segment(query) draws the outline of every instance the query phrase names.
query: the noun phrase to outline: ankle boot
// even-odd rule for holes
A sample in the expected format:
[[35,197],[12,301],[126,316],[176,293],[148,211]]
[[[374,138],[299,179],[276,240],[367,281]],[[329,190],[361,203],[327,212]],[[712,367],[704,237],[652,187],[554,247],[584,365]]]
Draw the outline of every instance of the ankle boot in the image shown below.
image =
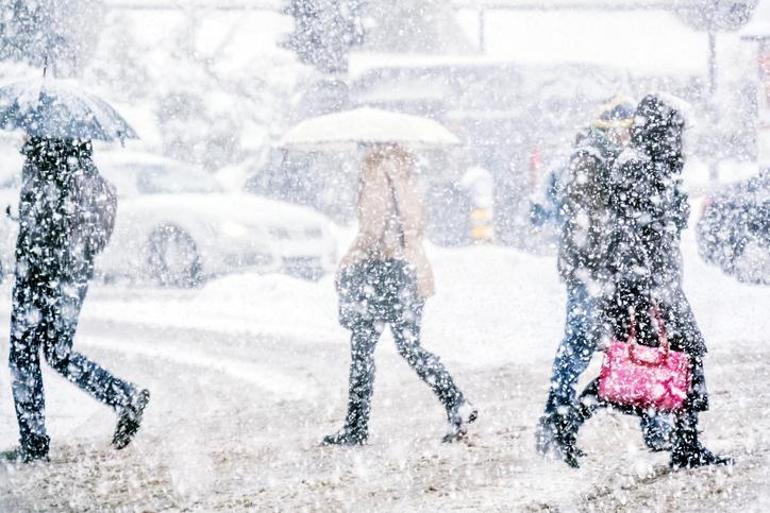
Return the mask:
[[448,443],[454,442],[463,438],[467,435],[468,424],[475,422],[478,417],[478,410],[469,402],[464,399],[461,403],[452,407],[447,410],[447,415],[449,426],[447,433],[443,438],[441,442]]
[[150,396],[150,391],[143,389],[134,394],[126,405],[119,410],[118,415],[118,420],[114,434],[112,444],[114,448],[119,450],[128,446],[140,428],[142,422],[143,414],[149,402]]
[[552,451],[569,466],[573,468],[579,468],[579,458],[586,454],[578,448],[576,442],[578,432],[581,425],[580,416],[573,408],[565,413],[550,413],[541,417],[536,433],[537,450],[542,456]]
[[723,457],[716,455],[702,445],[699,440],[699,433],[697,427],[697,412],[686,412],[676,416],[673,445],[670,462],[670,467],[675,470],[682,469],[689,469],[711,465],[733,465],[734,459],[727,457]]
[[23,438],[19,446],[13,449],[0,452],[0,462],[13,465],[18,464],[23,464],[41,461],[45,462],[50,461],[48,457],[50,440],[47,435],[35,435],[31,434]]
[[334,433],[324,436],[322,443],[324,445],[336,445],[347,446],[364,445],[368,438],[367,433],[354,430],[346,426]]
[[342,445],[347,446],[360,445],[364,445],[368,438],[368,426],[366,421],[358,411],[350,412],[349,413],[344,426],[336,432],[325,436],[322,441],[322,445]]
[[325,436],[322,441],[322,445],[361,445],[365,444],[368,438],[368,423],[370,411],[370,400],[371,396],[370,389],[365,389],[363,394],[354,393],[355,389],[351,388],[351,396],[348,403],[348,412],[343,427],[335,433]]

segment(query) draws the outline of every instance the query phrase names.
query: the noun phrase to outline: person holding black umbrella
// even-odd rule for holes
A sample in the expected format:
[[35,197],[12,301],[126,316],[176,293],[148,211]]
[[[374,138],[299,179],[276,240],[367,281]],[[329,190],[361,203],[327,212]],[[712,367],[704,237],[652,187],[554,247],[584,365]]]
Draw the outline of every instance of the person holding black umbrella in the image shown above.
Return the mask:
[[126,447],[138,430],[150,395],[148,391],[116,377],[72,348],[80,312],[94,268],[94,258],[108,243],[115,220],[117,198],[113,187],[101,176],[92,160],[92,139],[108,141],[136,137],[136,133],[105,101],[79,90],[73,83],[44,78],[40,81],[17,82],[0,88],[0,128],[24,130],[28,136],[21,153],[27,157],[23,169],[19,208],[19,232],[15,249],[16,265],[12,304],[9,357],[15,406],[20,433],[20,447],[0,453],[0,460],[23,464],[48,459],[50,440],[45,428],[45,400],[40,363],[41,351],[52,368],[98,400],[112,407],[119,416],[112,443],[117,450]]
[[40,363],[41,350],[52,368],[98,400],[114,408],[119,415],[112,445],[118,449],[126,447],[139,428],[150,393],[114,376],[72,348],[80,310],[94,269],[94,257],[107,244],[115,219],[116,197],[111,185],[101,177],[91,159],[91,141],[30,137],[22,149],[26,161],[23,169],[19,211],[19,233],[16,246],[16,267],[11,320],[10,363],[15,406],[20,432],[20,447],[2,454],[3,460],[23,463],[48,459],[49,441],[45,426],[45,401]]
[[91,159],[91,141],[30,137],[22,149],[26,161],[23,169],[19,211],[19,233],[16,245],[16,267],[11,320],[10,363],[15,406],[20,432],[20,447],[2,454],[2,459],[25,463],[48,458],[49,440],[45,426],[45,401],[40,363],[40,351],[52,368],[98,400],[114,408],[119,415],[112,446],[119,449],[126,447],[138,430],[149,399],[149,392],[113,376],[106,370],[73,349],[73,341],[80,311],[94,268],[94,258],[107,244],[115,219],[116,197],[111,185],[101,177]]

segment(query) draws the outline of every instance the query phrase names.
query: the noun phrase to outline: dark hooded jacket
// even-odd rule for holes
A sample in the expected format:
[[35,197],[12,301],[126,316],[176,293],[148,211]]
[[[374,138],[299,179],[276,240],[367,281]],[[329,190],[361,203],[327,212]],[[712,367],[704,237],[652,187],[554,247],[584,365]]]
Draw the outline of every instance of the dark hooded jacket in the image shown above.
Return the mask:
[[563,192],[561,197],[560,216],[563,220],[560,239],[558,265],[561,277],[568,283],[576,281],[584,282],[606,279],[606,273],[608,213],[608,201],[606,183],[611,168],[621,149],[608,139],[604,130],[592,128],[579,136],[563,178]]
[[19,208],[19,233],[16,247],[17,279],[29,285],[63,282],[85,282],[93,275],[93,260],[97,250],[90,237],[93,232],[88,230],[95,211],[93,203],[99,198],[82,198],[92,192],[82,185],[98,173],[91,159],[91,143],[51,139],[31,138],[22,150],[26,160],[22,173],[22,185]]
[[682,268],[680,236],[687,223],[689,208],[686,195],[682,190],[681,173],[684,163],[682,144],[684,120],[680,112],[657,96],[646,96],[638,106],[632,131],[632,145],[615,162],[608,183],[608,198],[611,215],[611,227],[608,264],[613,286],[605,305],[605,312],[616,336],[624,338],[631,322],[629,309],[633,308],[639,325],[641,343],[656,345],[658,338],[649,311],[653,304],[658,305],[672,348],[696,355],[706,353],[705,345],[681,286]]

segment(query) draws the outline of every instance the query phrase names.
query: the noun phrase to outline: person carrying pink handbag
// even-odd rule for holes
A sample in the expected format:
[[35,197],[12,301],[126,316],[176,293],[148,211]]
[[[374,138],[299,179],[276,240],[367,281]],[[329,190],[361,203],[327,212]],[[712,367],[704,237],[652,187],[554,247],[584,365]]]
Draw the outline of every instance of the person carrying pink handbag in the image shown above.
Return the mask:
[[[649,94],[638,105],[634,119],[631,145],[616,161],[606,181],[612,219],[609,271],[611,281],[602,301],[601,311],[615,351],[624,351],[620,343],[634,344],[627,348],[624,355],[613,354],[612,348],[606,357],[603,375],[590,383],[580,396],[580,408],[572,420],[567,463],[574,467],[579,466],[578,458],[583,454],[575,445],[580,426],[601,407],[612,407],[637,416],[650,409],[669,411],[674,417],[670,464],[673,469],[732,464],[732,459],[716,455],[702,445],[698,429],[698,414],[709,408],[703,363],[706,345],[681,285],[680,233],[686,227],[689,210],[686,194],[681,190],[681,173],[684,163],[682,144],[685,120],[675,100]],[[612,376],[615,383],[608,386],[608,366],[613,359],[622,365],[643,364],[644,346],[659,347],[659,351],[648,351],[648,364],[659,368],[633,371],[625,376]],[[640,383],[639,378],[657,380],[667,371],[669,379],[678,382]],[[665,390],[654,393],[649,385],[671,388],[669,397],[663,397]],[[612,393],[614,384],[624,390]],[[620,372],[629,372],[628,366]]]

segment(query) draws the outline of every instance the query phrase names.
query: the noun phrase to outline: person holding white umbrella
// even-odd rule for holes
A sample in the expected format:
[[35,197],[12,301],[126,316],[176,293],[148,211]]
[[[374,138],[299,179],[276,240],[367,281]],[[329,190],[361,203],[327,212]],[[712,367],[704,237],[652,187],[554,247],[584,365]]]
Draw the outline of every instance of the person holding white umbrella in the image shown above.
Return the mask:
[[385,325],[389,324],[399,352],[425,383],[429,385],[446,409],[449,429],[443,440],[449,442],[463,437],[467,431],[467,425],[476,419],[477,412],[466,399],[438,357],[421,346],[420,334],[423,308],[426,300],[435,292],[432,270],[422,247],[423,225],[423,210],[414,182],[412,156],[401,146],[394,144],[378,144],[371,147],[364,159],[359,180],[358,213],[359,231],[352,245],[340,264],[336,282],[339,295],[341,324],[351,330],[351,359],[348,407],[344,425],[338,432],[324,437],[323,443],[330,445],[356,445],[366,443],[375,369],[374,351]]
[[389,324],[399,352],[425,383],[429,385],[446,409],[449,429],[443,440],[449,442],[462,438],[467,432],[467,425],[477,419],[478,412],[467,400],[437,356],[422,347],[420,336],[424,303],[435,292],[432,269],[423,249],[423,210],[414,179],[414,159],[406,148],[459,144],[457,137],[440,124],[430,119],[367,107],[347,111],[321,116],[303,121],[284,135],[282,146],[320,149],[363,148],[367,150],[361,167],[357,205],[358,233],[348,252],[340,263],[336,281],[339,298],[339,320],[342,325],[351,330],[351,359],[348,406],[344,424],[340,430],[323,438],[325,445],[360,445],[366,442],[369,434],[368,427],[375,369],[374,351],[385,325]]

